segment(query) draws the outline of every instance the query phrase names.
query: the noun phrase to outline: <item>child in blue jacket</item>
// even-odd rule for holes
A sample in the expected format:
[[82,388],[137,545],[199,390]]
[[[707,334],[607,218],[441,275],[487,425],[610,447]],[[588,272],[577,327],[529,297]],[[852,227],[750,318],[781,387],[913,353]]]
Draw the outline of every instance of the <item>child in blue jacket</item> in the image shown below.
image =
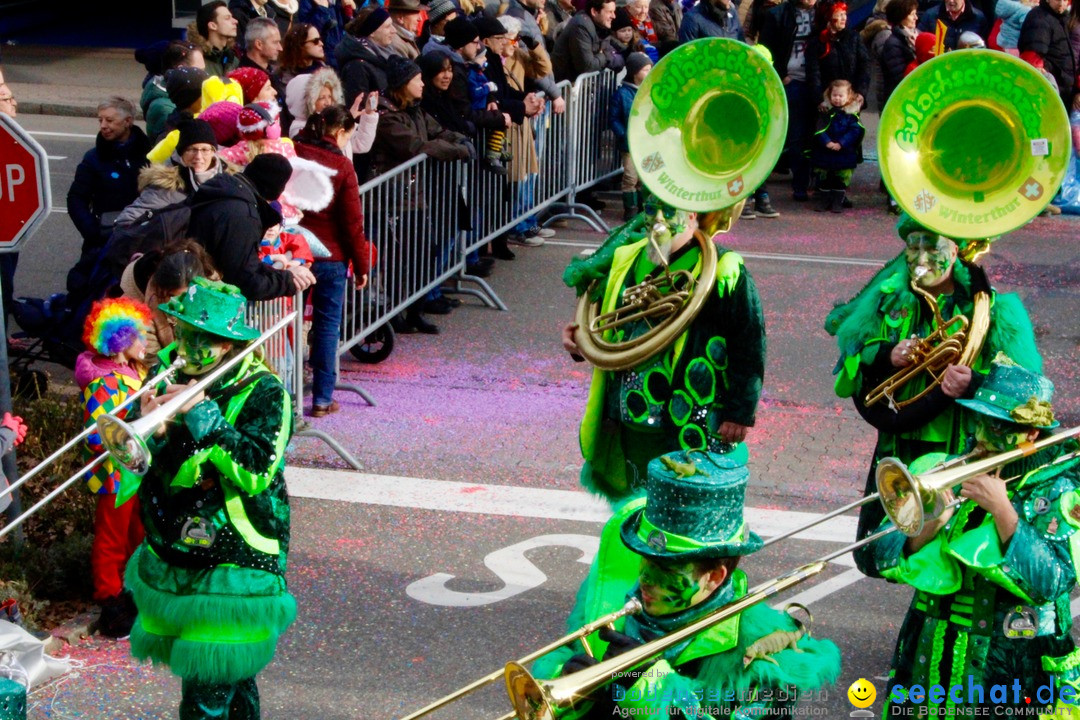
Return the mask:
[[622,154],[623,172],[621,187],[624,209],[624,222],[628,222],[640,212],[641,204],[641,184],[635,167],[629,153],[627,130],[631,108],[639,86],[652,68],[652,61],[645,53],[635,52],[629,55],[626,61],[626,76],[614,94],[610,110],[610,123]]
[[830,106],[827,112],[820,115],[811,153],[812,166],[817,177],[818,195],[822,204],[816,210],[842,213],[844,199],[854,169],[861,160],[861,146],[865,131],[859,116],[860,105],[849,81],[837,79],[830,83],[824,93],[824,99]]
[[[474,110],[493,110],[498,108],[491,94],[498,91],[498,86],[487,78],[484,71],[487,65],[486,56],[486,51],[482,50],[474,59],[467,63],[469,88],[471,105]],[[497,174],[506,174],[506,168],[502,161],[509,158],[506,154],[506,130],[488,130],[484,160]]]

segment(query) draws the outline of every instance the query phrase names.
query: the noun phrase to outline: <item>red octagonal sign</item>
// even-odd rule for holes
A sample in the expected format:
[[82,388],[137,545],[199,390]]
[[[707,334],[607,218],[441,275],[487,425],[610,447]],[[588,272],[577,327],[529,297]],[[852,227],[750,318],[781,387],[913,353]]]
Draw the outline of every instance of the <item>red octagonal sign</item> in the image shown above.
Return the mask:
[[45,150],[23,129],[10,117],[0,113],[0,252],[14,252],[43,223],[51,210],[51,196],[48,173],[48,162]]

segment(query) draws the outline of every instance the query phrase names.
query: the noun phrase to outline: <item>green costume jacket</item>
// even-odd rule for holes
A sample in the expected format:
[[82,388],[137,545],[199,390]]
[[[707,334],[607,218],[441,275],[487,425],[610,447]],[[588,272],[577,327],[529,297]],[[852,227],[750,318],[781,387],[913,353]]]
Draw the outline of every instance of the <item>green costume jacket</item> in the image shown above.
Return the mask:
[[[705,449],[720,453],[731,449],[716,433],[725,420],[752,427],[761,391],[765,360],[765,325],[760,300],[752,278],[737,253],[718,247],[717,285],[689,329],[663,352],[630,371],[612,372],[595,369],[580,432],[580,444],[585,461],[580,478],[585,486],[614,500],[626,497],[644,484],[648,462],[662,453],[678,450]],[[603,283],[602,312],[615,309],[625,289],[657,270],[646,254],[648,239],[639,239],[616,248]],[[700,273],[700,249],[694,241],[671,255],[672,270],[687,269],[697,278]],[[646,329],[643,321],[626,325],[605,337],[610,340],[631,337]]]
[[[131,637],[132,655],[169,665],[180,677],[213,683],[233,683],[253,676],[272,659],[277,639],[295,617],[295,601],[287,591],[284,575],[289,538],[289,506],[283,473],[285,449],[292,432],[291,401],[283,385],[262,361],[250,355],[233,375],[209,388],[205,400],[171,423],[163,437],[151,437],[152,463],[138,490],[147,537],[129,563],[125,579],[140,612]],[[172,345],[162,355],[175,352]]]
[[[917,588],[896,644],[889,681],[891,698],[908,697],[895,688],[963,685],[962,703],[967,705],[968,676],[987,693],[980,705],[990,705],[989,689],[997,683],[1011,687],[1002,705],[1031,708],[1023,699],[1028,695],[1035,703],[1037,687],[1050,685],[1056,699],[1064,683],[1080,691],[1080,654],[1071,637],[1070,592],[1076,582],[1076,563],[1080,554],[1080,460],[1072,459],[1051,467],[1038,468],[1075,447],[1049,448],[1003,468],[1000,477],[1024,476],[1010,485],[1010,499],[1020,518],[1014,535],[1003,548],[992,518],[973,502],[964,502],[933,540],[913,554],[905,553],[906,537],[896,532],[869,545],[876,570],[887,579]],[[925,697],[919,706],[955,706],[954,698],[944,697],[938,704]],[[1015,704],[1011,686],[1019,678],[1023,691]]]
[[[972,433],[955,404],[938,386],[920,400],[894,412],[884,400],[869,408],[862,402],[867,393],[897,371],[889,357],[897,343],[914,335],[924,338],[936,329],[935,317],[925,302],[912,292],[904,253],[885,265],[854,299],[833,309],[825,323],[826,330],[837,338],[841,356],[834,371],[837,396],[851,397],[859,414],[879,432],[867,479],[864,495],[876,492],[875,470],[879,459],[892,455],[907,463],[929,452],[958,453]],[[1001,351],[1030,371],[1041,372],[1042,361],[1036,348],[1033,328],[1018,295],[994,293],[981,267],[957,260],[953,269],[954,293],[936,298],[943,318],[947,321],[960,313],[971,319],[974,295],[981,290],[991,294],[990,327],[980,353],[975,362],[973,378],[965,397],[973,397],[994,357]],[[885,515],[879,503],[870,503],[861,509],[857,537],[861,539],[879,526]],[[926,388],[925,373],[905,385],[895,399],[906,400]],[[854,551],[855,561],[864,574],[877,576],[865,546]]]
[[[840,650],[830,641],[803,637],[797,641],[798,650],[785,648],[767,655],[772,661],[757,658],[744,667],[743,657],[748,647],[773,631],[793,632],[798,628],[790,616],[760,603],[669,650],[639,677],[625,680],[626,687],[613,685],[597,692],[610,692],[621,709],[644,709],[648,717],[668,717],[667,711],[678,708],[687,717],[729,717],[743,720],[769,716],[769,709],[781,709],[835,681],[840,671]],[[623,607],[629,596],[637,592],[636,581],[640,558],[623,545],[618,532],[622,522],[645,502],[638,498],[623,505],[603,529],[599,551],[580,590],[566,627],[571,630]],[[737,569],[729,582],[715,592],[713,598],[679,615],[710,609],[742,597],[747,592],[747,576]],[[537,660],[532,670],[537,678],[558,678],[566,661],[582,648],[568,645]],[[622,619],[615,624],[615,629],[643,640],[634,620]],[[607,645],[595,634],[584,639],[597,657],[603,657]],[[588,701],[564,717],[594,718]],[[708,716],[697,713],[709,710]]]

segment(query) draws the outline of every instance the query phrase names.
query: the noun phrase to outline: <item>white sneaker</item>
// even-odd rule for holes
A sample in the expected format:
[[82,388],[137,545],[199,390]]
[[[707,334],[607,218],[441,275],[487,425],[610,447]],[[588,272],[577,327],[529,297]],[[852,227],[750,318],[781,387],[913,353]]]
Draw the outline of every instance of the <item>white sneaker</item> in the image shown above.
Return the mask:
[[509,233],[506,237],[509,244],[531,247],[536,247],[544,245],[545,241],[539,237],[531,237],[515,233]]
[[555,236],[555,231],[547,228],[535,227],[528,234],[533,235],[543,238],[550,238]]

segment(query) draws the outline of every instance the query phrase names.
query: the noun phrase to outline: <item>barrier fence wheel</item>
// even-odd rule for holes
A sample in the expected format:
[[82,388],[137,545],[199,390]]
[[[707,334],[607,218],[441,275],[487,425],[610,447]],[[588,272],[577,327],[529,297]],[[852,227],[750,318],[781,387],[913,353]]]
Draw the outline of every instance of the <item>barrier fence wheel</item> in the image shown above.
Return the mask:
[[372,332],[361,342],[352,346],[349,350],[351,355],[358,361],[362,363],[373,364],[379,363],[386,359],[393,351],[395,340],[395,333],[389,324],[384,324]]

